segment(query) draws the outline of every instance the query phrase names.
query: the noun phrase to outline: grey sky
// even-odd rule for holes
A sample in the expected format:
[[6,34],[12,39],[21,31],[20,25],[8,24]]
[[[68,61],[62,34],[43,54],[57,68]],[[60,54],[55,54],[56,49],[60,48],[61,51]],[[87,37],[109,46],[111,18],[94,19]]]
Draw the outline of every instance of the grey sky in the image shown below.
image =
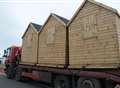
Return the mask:
[[[0,34],[1,32],[0,41],[0,53],[2,53],[4,49],[12,45],[21,45],[21,37],[24,32],[26,29],[30,21],[31,22],[37,23],[42,25],[47,18],[51,12],[54,13],[55,13],[69,19],[71,18],[77,9],[80,5],[83,0],[22,0],[24,1],[20,0],[0,0]],[[96,0],[117,9],[120,13],[120,1],[118,0]]]

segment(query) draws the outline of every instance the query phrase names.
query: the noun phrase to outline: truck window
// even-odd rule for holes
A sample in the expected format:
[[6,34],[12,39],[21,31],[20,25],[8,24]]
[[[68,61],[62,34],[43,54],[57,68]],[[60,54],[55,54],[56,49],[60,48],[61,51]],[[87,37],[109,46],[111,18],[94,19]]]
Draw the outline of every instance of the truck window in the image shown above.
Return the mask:
[[8,48],[6,54],[7,56],[11,56],[10,55],[11,48]]

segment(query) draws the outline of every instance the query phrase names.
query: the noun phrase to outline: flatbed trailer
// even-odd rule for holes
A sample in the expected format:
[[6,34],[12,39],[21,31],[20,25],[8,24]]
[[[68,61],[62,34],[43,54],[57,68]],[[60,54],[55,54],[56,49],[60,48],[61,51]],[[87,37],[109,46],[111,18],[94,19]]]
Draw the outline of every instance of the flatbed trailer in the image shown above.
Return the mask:
[[[81,88],[81,85],[84,84],[85,84],[87,85],[85,86],[86,85],[83,85],[84,87],[84,88],[88,88],[86,86],[89,85],[91,85],[91,87],[90,88],[114,88],[120,84],[120,70],[118,69],[105,69],[107,70],[103,69],[77,69],[61,68],[55,68],[39,66],[27,65],[23,64],[19,64],[18,68],[22,70],[19,70],[21,71],[21,75],[20,74],[17,76],[21,78],[24,77],[31,78],[31,79],[45,82],[49,83],[53,85],[54,85],[55,88]],[[62,84],[59,82],[63,81],[63,84]],[[67,87],[62,87],[62,85],[64,85]],[[93,87],[92,87],[93,84],[95,86]],[[60,86],[61,87],[56,87],[56,86]],[[94,87],[97,86],[99,87]],[[20,72],[18,72],[19,74]],[[69,87],[68,85],[69,83]]]

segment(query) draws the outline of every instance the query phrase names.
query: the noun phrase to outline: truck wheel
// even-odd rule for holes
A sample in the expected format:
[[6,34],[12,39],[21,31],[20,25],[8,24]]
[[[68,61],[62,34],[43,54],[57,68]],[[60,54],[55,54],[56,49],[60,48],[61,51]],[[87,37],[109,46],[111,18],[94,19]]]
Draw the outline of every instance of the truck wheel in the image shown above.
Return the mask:
[[80,78],[77,83],[77,88],[102,88],[99,80],[91,78]]
[[16,71],[15,80],[18,81],[22,81],[22,69],[21,68],[17,68]]
[[15,72],[15,71],[12,65],[8,66],[6,70],[6,74],[7,78],[12,79],[14,78]]
[[69,79],[67,77],[63,76],[57,76],[54,81],[54,88],[71,88]]

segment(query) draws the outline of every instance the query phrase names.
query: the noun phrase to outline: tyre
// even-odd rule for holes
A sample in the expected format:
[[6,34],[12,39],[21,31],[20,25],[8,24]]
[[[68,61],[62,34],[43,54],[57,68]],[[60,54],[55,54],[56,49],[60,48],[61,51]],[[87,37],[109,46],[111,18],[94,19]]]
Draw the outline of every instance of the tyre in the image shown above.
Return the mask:
[[56,78],[54,80],[54,88],[71,88],[70,81],[68,78],[69,77],[61,76],[56,76]]
[[80,78],[79,79],[77,83],[77,88],[102,88],[100,81],[96,79],[90,78],[82,78],[84,77]]
[[6,70],[6,74],[7,78],[12,79],[15,77],[15,70],[13,66],[11,65],[9,65]]

